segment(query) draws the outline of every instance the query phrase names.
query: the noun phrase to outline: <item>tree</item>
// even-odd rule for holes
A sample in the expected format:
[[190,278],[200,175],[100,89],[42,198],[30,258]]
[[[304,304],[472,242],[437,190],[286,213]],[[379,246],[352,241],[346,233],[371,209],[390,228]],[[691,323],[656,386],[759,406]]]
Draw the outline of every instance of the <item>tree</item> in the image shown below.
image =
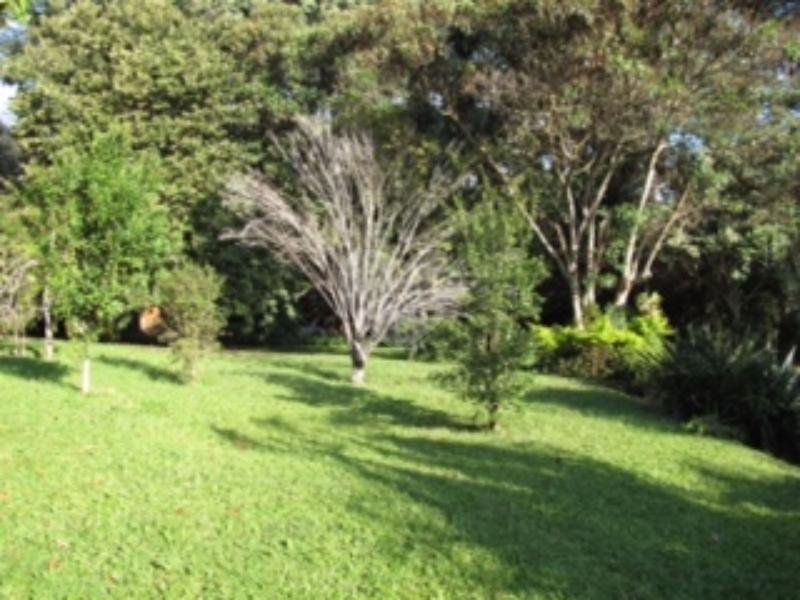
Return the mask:
[[188,263],[167,271],[162,272],[157,283],[157,297],[163,313],[163,319],[166,330],[158,337],[169,345],[180,364],[182,375],[185,381],[190,383],[196,380],[200,372],[201,363],[217,345],[217,339],[224,324],[224,320],[218,305],[223,283],[219,275],[211,268]]
[[58,155],[53,165],[32,173],[28,194],[39,192],[39,211],[56,217],[60,225],[40,237],[40,250],[46,264],[48,284],[55,298],[55,311],[68,322],[69,334],[81,340],[85,347],[82,386],[83,393],[89,393],[91,386],[90,344],[102,334],[112,331],[118,318],[147,297],[154,276],[180,250],[179,232],[171,227],[167,209],[158,202],[162,184],[159,164],[151,156],[134,153],[124,130],[116,130],[96,137],[82,154],[69,149]]
[[607,298],[619,307],[627,306],[636,288],[649,281],[663,250],[688,223],[704,199],[702,172],[713,159],[714,146],[704,145],[709,131],[725,130],[733,120],[744,120],[755,126],[762,108],[762,91],[774,74],[772,66],[782,51],[775,22],[750,11],[745,3],[730,3],[727,8],[715,0],[692,2],[661,2],[654,0],[615,2],[501,0],[496,2],[430,2],[423,7],[411,3],[390,20],[381,16],[392,3],[388,0],[364,11],[362,39],[353,62],[381,83],[370,88],[378,98],[396,98],[426,129],[465,141],[465,150],[511,198],[519,199],[522,213],[570,293],[574,321],[581,326],[587,308]]
[[354,383],[362,383],[370,353],[402,319],[422,319],[454,309],[462,290],[446,252],[451,231],[438,213],[453,184],[442,172],[434,172],[425,187],[405,176],[402,167],[386,170],[380,166],[372,141],[362,134],[336,135],[326,121],[302,120],[297,131],[288,136],[286,143],[275,141],[296,176],[295,188],[281,188],[263,174],[239,177],[230,184],[225,203],[246,221],[241,229],[227,233],[227,238],[270,248],[281,259],[304,274],[339,318],[351,349]]
[[235,136],[256,124],[255,99],[234,59],[219,47],[220,28],[213,19],[190,19],[170,0],[126,0],[108,3],[79,0],[51,8],[48,15],[30,27],[25,45],[1,65],[3,76],[21,85],[13,106],[17,118],[14,133],[24,165],[48,165],[55,154],[69,148],[81,151],[96,133],[108,130],[113,123],[129,126],[134,149],[155,152],[164,163],[164,196],[171,209],[171,218],[185,226],[223,185],[228,172],[254,161],[254,150]]
[[467,400],[480,404],[486,411],[488,429],[495,429],[502,409],[513,401],[521,389],[521,370],[531,355],[532,336],[528,326],[538,315],[540,299],[535,290],[546,272],[541,261],[530,256],[528,247],[532,241],[530,233],[514,211],[514,207],[503,206],[495,194],[490,192],[489,197],[469,212],[462,209],[458,215],[461,237],[461,256],[464,263],[469,292],[462,307],[462,315],[459,321],[459,343],[456,353],[457,368],[447,378]]
[[[741,131],[725,145],[717,143],[712,174],[717,181],[713,194],[707,194],[703,219],[665,253],[665,265],[654,284],[667,291],[668,310],[679,317],[679,325],[706,323],[745,335],[757,335],[788,351],[796,342],[800,327],[800,303],[797,295],[800,279],[797,258],[800,254],[800,205],[797,194],[800,169],[797,157],[800,146],[800,119],[789,110],[782,111],[773,104],[771,122],[763,124],[756,130]],[[771,133],[768,144],[761,139]]]

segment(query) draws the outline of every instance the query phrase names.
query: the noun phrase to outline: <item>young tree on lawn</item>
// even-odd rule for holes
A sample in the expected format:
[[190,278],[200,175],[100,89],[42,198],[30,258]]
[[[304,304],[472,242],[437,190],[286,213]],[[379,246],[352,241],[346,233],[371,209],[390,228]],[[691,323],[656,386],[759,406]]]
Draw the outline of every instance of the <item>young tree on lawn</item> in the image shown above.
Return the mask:
[[530,257],[529,248],[533,240],[525,224],[514,211],[514,207],[504,207],[493,192],[487,197],[470,212],[461,209],[458,214],[461,252],[469,288],[458,328],[460,342],[456,356],[457,368],[446,377],[466,399],[482,406],[486,413],[488,429],[495,429],[502,409],[513,401],[521,389],[521,371],[530,355],[532,339],[528,326],[538,315],[540,299],[535,289],[547,272],[540,260]]
[[386,171],[379,163],[372,140],[359,134],[336,135],[323,120],[303,120],[285,143],[275,141],[296,176],[295,189],[280,188],[264,175],[238,177],[228,188],[227,205],[246,219],[243,228],[226,236],[250,244],[266,246],[305,275],[339,317],[351,350],[354,384],[363,383],[370,352],[400,320],[441,314],[453,309],[463,291],[446,252],[451,229],[438,213],[454,184],[440,172],[433,172],[427,184],[420,184],[400,167]]
[[48,272],[48,282],[55,298],[55,312],[66,320],[71,335],[82,340],[85,348],[81,391],[88,394],[91,389],[90,344],[102,334],[111,331],[117,319],[134,306],[143,302],[149,291],[154,275],[179,249],[179,234],[171,228],[167,212],[159,203],[160,180],[158,164],[148,156],[133,153],[125,132],[118,130],[97,136],[83,152],[69,151],[57,157],[53,166],[38,170],[32,175],[30,191],[39,191],[39,214],[57,215],[60,223],[54,230],[41,235],[41,249]]

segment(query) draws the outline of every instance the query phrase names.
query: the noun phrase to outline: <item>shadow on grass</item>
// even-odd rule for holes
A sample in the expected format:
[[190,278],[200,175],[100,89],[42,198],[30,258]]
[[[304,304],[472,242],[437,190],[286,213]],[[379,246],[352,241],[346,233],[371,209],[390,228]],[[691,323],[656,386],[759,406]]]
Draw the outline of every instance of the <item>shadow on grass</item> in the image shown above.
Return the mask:
[[349,371],[341,370],[322,366],[308,362],[304,362],[300,363],[287,361],[276,361],[271,364],[279,369],[290,370],[295,372],[299,375],[315,377],[333,383],[349,383]]
[[681,430],[678,424],[662,413],[657,406],[647,400],[628,395],[621,392],[598,386],[588,385],[584,388],[570,388],[544,387],[532,389],[524,395],[523,402],[531,404],[557,406],[570,409],[589,416],[606,418],[636,426],[673,432]]
[[62,385],[66,385],[63,381],[64,377],[69,373],[69,369],[66,365],[56,362],[51,362],[40,360],[34,358],[16,357],[0,357],[0,373],[16,377],[27,380],[43,380]]
[[[264,441],[257,442],[264,451],[336,462],[358,480],[371,482],[361,497],[354,497],[347,509],[391,532],[393,543],[380,546],[389,561],[405,562],[411,554],[434,556],[469,580],[479,598],[507,595],[582,598],[789,598],[795,594],[800,555],[792,551],[800,542],[800,520],[783,502],[800,503],[797,494],[800,477],[750,482],[733,475],[719,482],[726,488],[722,498],[672,487],[585,456],[563,454],[558,449],[540,445],[511,445],[489,434],[448,439],[378,434],[357,437],[333,433],[328,441],[288,431],[263,419]],[[756,507],[739,504],[733,507],[724,498],[741,495],[766,498]],[[464,558],[464,547],[481,548],[492,557],[476,562],[473,550]]]
[[[794,549],[800,546],[800,472],[780,477],[724,471],[699,457],[690,466],[702,483],[686,488],[558,448],[530,442],[515,444],[502,436],[487,434],[462,435],[459,431],[473,429],[444,412],[342,382],[325,369],[318,372],[304,364],[282,364],[286,372],[267,375],[267,380],[287,390],[283,400],[330,409],[330,430],[305,434],[281,418],[252,418],[260,433],[247,435],[233,429],[211,428],[225,442],[243,450],[299,457],[340,468],[343,487],[349,475],[355,481],[347,510],[391,536],[391,541],[379,547],[388,562],[402,564],[412,556],[433,560],[467,580],[477,597],[660,598],[795,598],[800,556]],[[589,388],[567,389],[548,388],[531,391],[526,401],[562,406],[587,414],[660,430],[675,430],[670,420],[654,418],[656,409],[617,392]],[[451,431],[433,433],[428,428],[445,428]],[[381,425],[402,426],[402,431]],[[369,425],[354,429],[347,425]]]
[[177,384],[183,383],[180,376],[171,370],[138,360],[129,358],[112,357],[107,355],[103,355],[95,359],[99,362],[109,366],[139,371],[153,381],[165,382]]
[[211,430],[225,440],[239,449],[244,450],[264,450],[268,448],[265,445],[251,437],[229,428],[222,428],[215,426],[211,426]]
[[[785,476],[767,481],[753,477],[747,477],[735,472],[711,468],[694,459],[686,464],[705,480],[714,481],[714,487],[720,491],[720,496],[726,504],[747,509],[755,508],[761,511],[765,511],[795,519],[800,524],[800,476],[792,477]],[[764,457],[765,460],[781,460]]]
[[330,423],[335,426],[350,425],[400,425],[406,427],[429,428],[445,428],[457,431],[476,430],[475,425],[456,419],[445,411],[421,406],[409,400],[381,394],[364,387],[356,387],[349,383],[335,383],[326,378],[308,376],[308,371],[304,365],[296,367],[301,374],[280,373],[269,375],[269,381],[286,389],[289,393],[279,399],[305,404],[309,406],[325,406],[338,408],[329,417]]

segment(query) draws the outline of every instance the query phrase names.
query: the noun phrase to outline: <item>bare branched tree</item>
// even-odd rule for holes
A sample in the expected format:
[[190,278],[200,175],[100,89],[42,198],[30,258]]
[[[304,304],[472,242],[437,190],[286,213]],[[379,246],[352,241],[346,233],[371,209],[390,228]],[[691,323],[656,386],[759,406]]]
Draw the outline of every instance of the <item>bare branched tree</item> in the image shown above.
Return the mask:
[[227,189],[226,204],[246,220],[242,229],[226,233],[225,237],[269,248],[283,261],[303,272],[342,322],[343,331],[351,349],[354,383],[362,383],[370,353],[392,328],[405,319],[424,319],[454,310],[463,289],[445,249],[452,231],[438,212],[454,186],[453,180],[436,171],[424,185],[405,168],[383,169],[376,156],[374,144],[367,136],[358,134],[336,135],[328,124],[318,119],[301,120],[298,129],[284,142],[275,142],[297,176],[291,191],[260,174],[237,177]]

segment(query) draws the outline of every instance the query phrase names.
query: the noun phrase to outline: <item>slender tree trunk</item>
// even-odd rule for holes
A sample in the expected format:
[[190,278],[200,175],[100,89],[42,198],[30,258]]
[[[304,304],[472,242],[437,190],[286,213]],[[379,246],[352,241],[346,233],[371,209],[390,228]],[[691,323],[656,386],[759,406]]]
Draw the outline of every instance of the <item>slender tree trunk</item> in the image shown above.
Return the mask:
[[580,286],[577,280],[577,277],[571,277],[569,281],[569,285],[574,324],[578,329],[583,329],[585,325],[585,320],[583,298],[580,290]]
[[84,359],[82,369],[82,377],[81,390],[83,394],[89,394],[91,391],[91,360],[87,355]]
[[627,307],[632,292],[635,286],[635,283],[632,277],[625,275],[622,280],[618,289],[614,303],[614,307],[623,308]]
[[44,322],[44,358],[48,361],[52,361],[54,357],[54,334],[51,308],[52,310],[49,288],[45,287],[43,292],[42,301],[42,311]]
[[351,344],[351,357],[353,368],[352,379],[352,383],[356,385],[361,385],[365,382],[367,362],[368,362],[368,355],[362,345],[359,341],[353,341]]
[[493,403],[489,406],[488,415],[488,421],[487,426],[490,431],[495,431],[497,428],[498,420],[499,406],[497,403]]

